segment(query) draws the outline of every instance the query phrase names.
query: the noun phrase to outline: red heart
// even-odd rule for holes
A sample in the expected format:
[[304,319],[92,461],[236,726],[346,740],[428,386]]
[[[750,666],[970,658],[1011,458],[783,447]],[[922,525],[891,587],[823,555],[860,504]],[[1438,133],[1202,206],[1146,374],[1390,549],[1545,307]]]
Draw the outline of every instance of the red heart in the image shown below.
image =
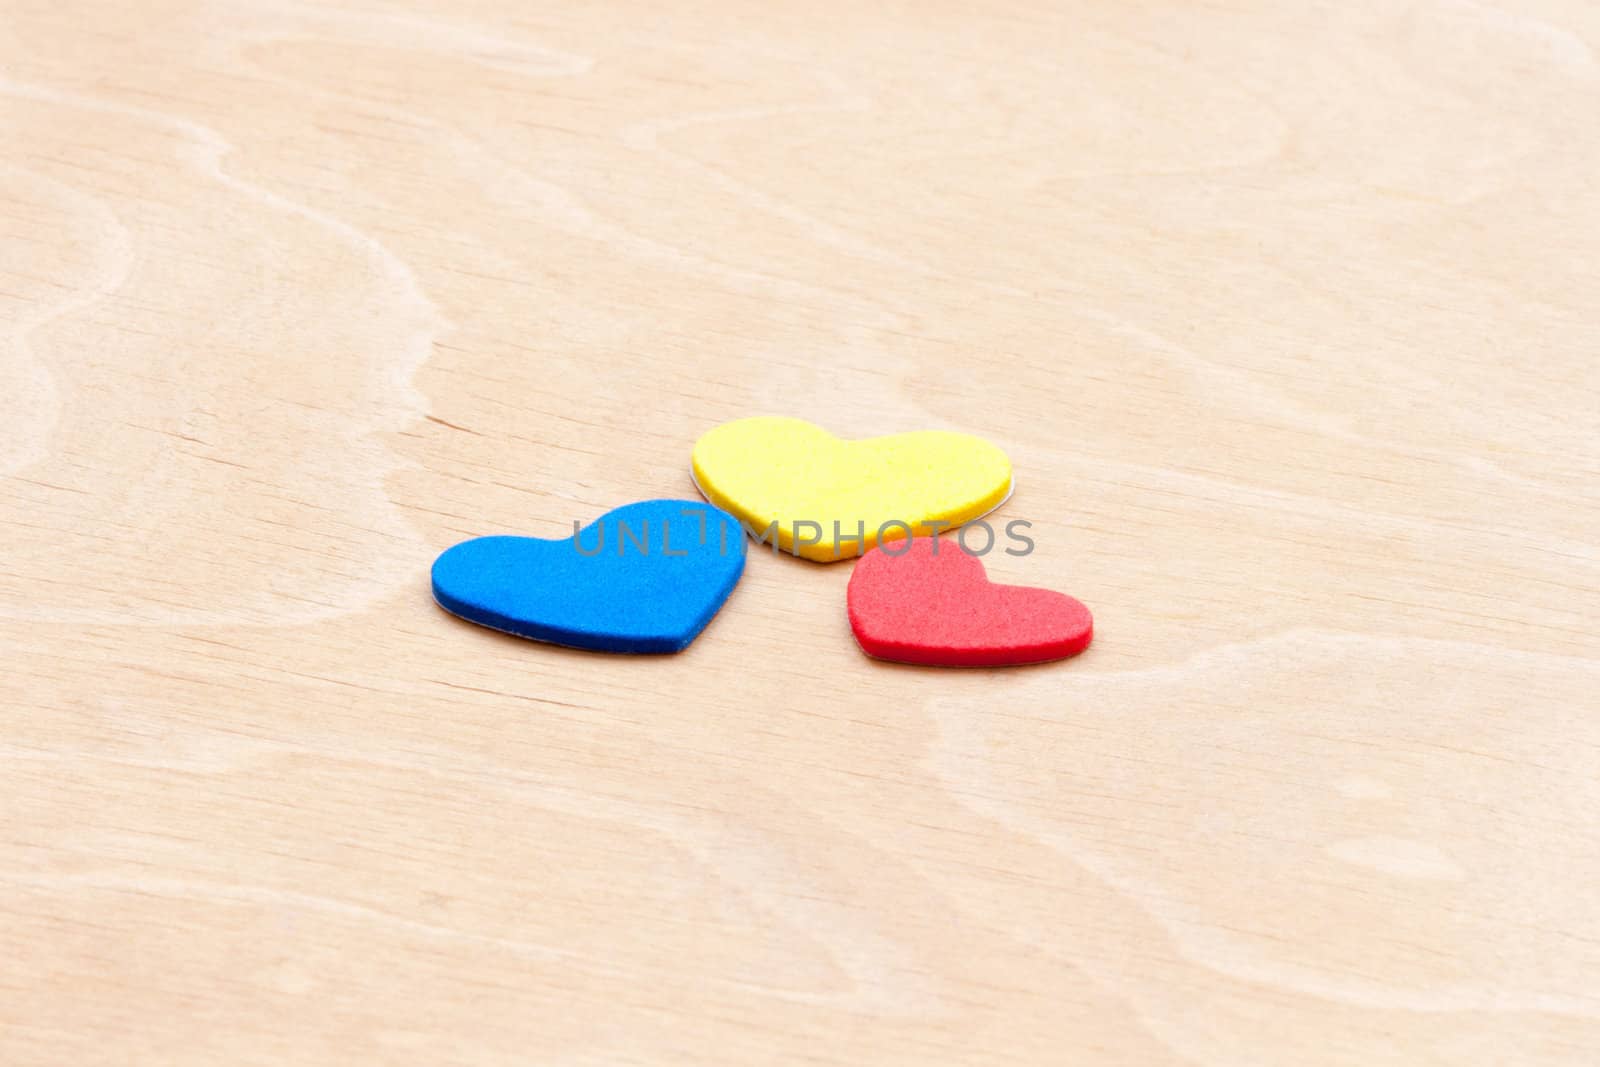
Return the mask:
[[1043,662],[1073,656],[1089,646],[1094,632],[1090,611],[1076,599],[1051,590],[991,583],[980,560],[951,541],[918,538],[872,549],[856,565],[848,585],[847,601],[850,624],[861,649],[874,658],[926,665],[995,666]]

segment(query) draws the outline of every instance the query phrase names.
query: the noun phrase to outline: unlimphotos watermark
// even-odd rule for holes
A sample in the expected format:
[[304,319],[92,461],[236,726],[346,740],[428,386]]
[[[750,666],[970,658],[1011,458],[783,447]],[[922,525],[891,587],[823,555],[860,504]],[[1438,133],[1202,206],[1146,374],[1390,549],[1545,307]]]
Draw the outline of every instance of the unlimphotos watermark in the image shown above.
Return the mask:
[[[647,556],[657,552],[664,557],[687,557],[691,545],[706,548],[711,536],[704,510],[685,509],[682,514],[699,522],[675,525],[664,519],[654,525],[646,519],[636,527],[625,520],[601,521],[586,529],[573,520],[573,542],[579,555],[591,558],[610,551],[619,557],[632,553]],[[853,531],[845,529],[837,519],[831,522],[831,540],[824,541],[825,526],[816,520],[797,519],[788,524],[790,553],[798,557],[806,547],[831,546],[834,559],[860,555],[874,543],[887,554],[900,555],[910,549],[912,535],[933,537],[933,552],[936,556],[942,543],[938,535],[958,524],[942,520],[927,520],[916,523],[892,518],[879,525],[870,543],[865,520],[858,520]],[[740,520],[737,534],[730,534],[734,526],[726,521],[717,523],[717,551],[724,555],[735,549],[730,537],[750,536],[759,544],[769,544],[774,554],[782,553],[781,522],[775,519],[762,530]],[[960,525],[955,540],[960,550],[970,556],[981,557],[1001,546],[1001,539],[992,525],[980,518]],[[1031,529],[1031,522],[1017,518],[1004,524],[1004,553],[1013,556],[1029,556],[1036,542],[1023,531]],[[608,539],[607,526],[615,526],[614,536]],[[690,531],[682,531],[681,525],[698,526]]]

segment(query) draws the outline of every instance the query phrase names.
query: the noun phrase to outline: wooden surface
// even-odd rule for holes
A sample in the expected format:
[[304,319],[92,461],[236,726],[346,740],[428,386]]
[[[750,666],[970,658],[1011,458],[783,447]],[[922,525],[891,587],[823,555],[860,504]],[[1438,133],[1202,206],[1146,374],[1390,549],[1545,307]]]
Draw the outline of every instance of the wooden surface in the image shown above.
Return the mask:
[[[1600,1044],[1600,552],[1600,198],[1600,8],[1578,3],[775,5],[624,3],[3,3],[0,49],[0,1062],[24,1065],[463,1064],[1594,1064]],[[941,427],[989,435],[1013,455],[1018,490],[998,516],[1032,521],[1036,553],[988,559],[993,577],[1068,590],[1096,610],[1099,640],[1079,661],[1017,672],[905,670],[866,661],[849,638],[842,601],[849,570],[756,554],[727,608],[685,655],[639,661],[542,648],[458,623],[431,603],[427,565],[455,540],[492,531],[552,536],[628,500],[690,493],[689,446],[722,419],[792,413],[849,436]]]

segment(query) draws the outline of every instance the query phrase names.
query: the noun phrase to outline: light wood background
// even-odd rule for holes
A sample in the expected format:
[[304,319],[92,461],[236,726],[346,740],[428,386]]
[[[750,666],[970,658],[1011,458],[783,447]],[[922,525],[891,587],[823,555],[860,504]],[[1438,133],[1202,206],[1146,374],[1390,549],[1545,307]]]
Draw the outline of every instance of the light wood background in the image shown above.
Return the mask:
[[[245,2],[2,0],[0,44],[0,1062],[26,1065],[463,1064],[1585,1064],[1600,1056],[1600,297],[1600,6],[1573,2],[870,4]],[[691,494],[689,446],[717,422],[760,412],[808,417],[847,437],[942,427],[989,435],[1013,455],[1018,491],[997,518],[1033,521],[1034,555],[988,559],[994,578],[1067,590],[1095,609],[1100,637],[1082,659],[1038,669],[946,673],[869,663],[850,640],[842,603],[849,570],[756,554],[725,611],[683,656],[627,660],[540,647],[458,623],[430,601],[428,563],[456,539],[497,531],[551,536],[635,498]]]

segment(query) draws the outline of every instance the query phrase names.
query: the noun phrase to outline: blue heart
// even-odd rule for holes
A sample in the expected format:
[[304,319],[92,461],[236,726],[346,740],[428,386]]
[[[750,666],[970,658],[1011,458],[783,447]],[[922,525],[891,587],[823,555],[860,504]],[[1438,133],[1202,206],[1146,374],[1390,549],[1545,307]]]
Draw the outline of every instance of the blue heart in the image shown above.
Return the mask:
[[678,500],[650,500],[614,509],[572,537],[551,540],[512,536],[481,537],[452,546],[438,557],[432,568],[433,595],[444,609],[469,621],[518,636],[583,649],[637,653],[676,652],[689,645],[731,594],[743,571],[746,549],[743,531],[735,518],[708,504]]

